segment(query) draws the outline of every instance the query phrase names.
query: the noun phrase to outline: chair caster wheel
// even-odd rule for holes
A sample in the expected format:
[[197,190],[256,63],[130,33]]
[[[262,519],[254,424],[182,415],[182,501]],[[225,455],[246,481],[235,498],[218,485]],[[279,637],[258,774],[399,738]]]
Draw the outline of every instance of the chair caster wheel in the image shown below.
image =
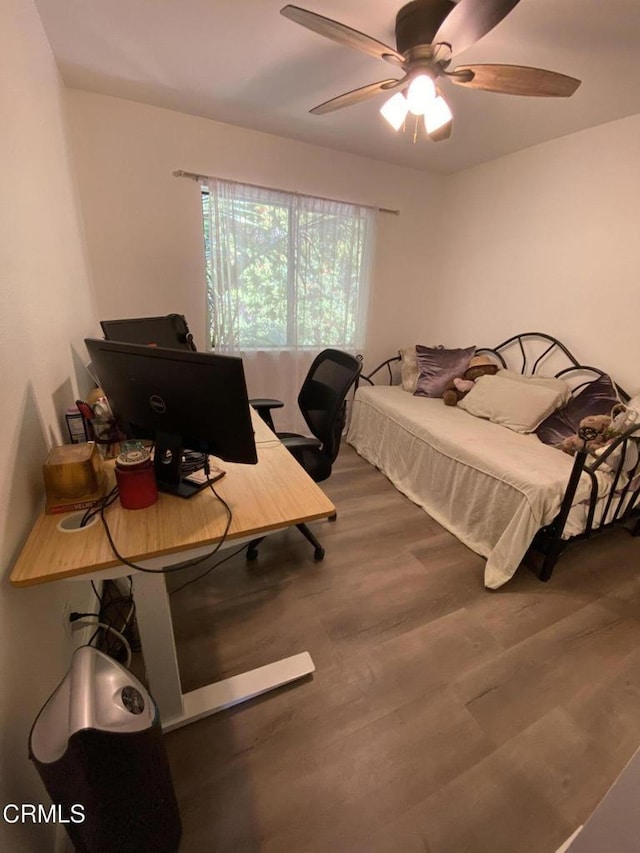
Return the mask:
[[247,561],[253,561],[257,560],[258,554],[258,550],[253,548],[248,548],[250,549],[247,549],[246,557]]
[[325,553],[325,549],[321,547],[320,548],[316,548],[314,552],[314,557],[315,561],[321,561],[324,559]]

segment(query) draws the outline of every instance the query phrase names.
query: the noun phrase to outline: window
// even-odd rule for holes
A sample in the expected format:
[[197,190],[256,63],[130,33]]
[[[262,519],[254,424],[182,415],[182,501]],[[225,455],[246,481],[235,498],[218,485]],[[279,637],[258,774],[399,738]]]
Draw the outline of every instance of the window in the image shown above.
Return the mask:
[[332,346],[353,351],[364,345],[368,297],[370,259],[373,244],[374,214],[369,208],[212,179],[202,189],[202,199],[207,277],[208,319],[211,345],[221,349],[235,350],[300,348],[315,349]]

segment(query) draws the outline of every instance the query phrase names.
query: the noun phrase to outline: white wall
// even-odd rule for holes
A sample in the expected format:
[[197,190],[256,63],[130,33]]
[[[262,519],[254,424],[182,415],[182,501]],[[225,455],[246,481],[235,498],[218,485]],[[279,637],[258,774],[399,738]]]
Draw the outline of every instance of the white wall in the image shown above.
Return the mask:
[[[195,184],[170,176],[178,168],[401,209],[401,217],[380,216],[369,347],[371,363],[411,340],[492,343],[520,330],[538,328],[558,335],[580,356],[609,369],[630,390],[638,389],[640,289],[636,283],[640,257],[636,209],[640,186],[640,115],[554,141],[445,179],[164,110],[79,91],[63,91],[32,0],[6,0],[0,6],[0,154],[2,158],[0,367],[2,378],[0,536],[3,576],[0,586],[0,804],[45,801],[43,787],[26,758],[28,730],[39,707],[66,669],[71,648],[62,626],[62,605],[76,595],[85,600],[85,585],[54,584],[32,589],[12,589],[7,575],[42,501],[41,464],[51,444],[59,442],[62,411],[84,389],[82,337],[98,332],[95,318],[178,311],[187,314],[201,346],[204,342],[204,277],[199,206]],[[5,824],[0,817],[0,848],[13,851],[45,849],[50,832]],[[86,248],[70,161],[63,97],[68,109],[87,229]],[[88,267],[96,281],[97,309],[93,300]]]
[[443,178],[278,137],[149,106],[77,90],[66,91],[90,257],[101,319],[173,312],[185,313],[200,349],[205,344],[205,282],[201,215],[197,184],[171,175],[177,169],[402,210],[400,217],[380,214],[371,308],[369,362],[386,357],[402,341],[426,334],[430,323],[429,311],[412,311],[412,301],[427,305],[427,297],[436,287],[435,269],[440,238],[437,212]]
[[455,339],[460,343],[496,344],[519,331],[546,331],[565,342],[579,359],[606,369],[631,393],[640,388],[640,336],[637,331],[640,315],[640,249],[638,201],[640,194],[640,116],[634,116],[549,142],[454,175],[446,182],[443,210],[447,225],[442,274],[434,320],[445,339]]
[[528,149],[452,176],[435,176],[166,110],[76,90],[66,90],[89,250],[101,318],[179,311],[186,314],[200,348],[205,344],[204,273],[199,201],[196,183],[170,175],[176,168],[400,209],[400,217],[380,215],[366,363],[369,367],[407,342],[490,345],[524,329],[546,331],[562,339],[579,358],[606,368],[631,392],[640,386],[636,373],[640,344],[635,328],[640,301],[636,279],[640,250],[636,232],[636,199],[640,186],[640,116],[624,119]]
[[[178,168],[401,209],[401,217],[380,216],[370,327],[369,363],[408,342],[493,343],[521,329],[544,329],[562,338],[578,356],[608,369],[631,391],[640,387],[638,320],[640,304],[637,199],[640,194],[640,115],[539,146],[445,179],[272,136],[86,92],[63,90],[32,0],[6,0],[0,7],[0,154],[2,158],[0,367],[2,378],[0,537],[3,577],[0,587],[0,803],[45,801],[42,785],[26,758],[28,729],[38,708],[67,667],[70,648],[62,626],[62,605],[75,594],[85,597],[84,584],[15,589],[8,584],[9,570],[42,501],[41,464],[51,444],[59,442],[61,414],[82,388],[83,336],[98,333],[96,318],[176,311],[186,313],[201,347],[204,342],[204,278],[200,216],[196,185],[170,176]],[[15,851],[45,849],[49,833],[3,823],[0,815],[0,848]],[[66,105],[86,222],[86,245],[75,195],[65,120]],[[95,282],[97,309],[93,301],[89,267]]]
[[42,502],[41,466],[52,443],[60,443],[60,419],[65,409],[81,390],[82,337],[95,332],[96,315],[90,290],[79,216],[73,188],[60,80],[32,0],[4,0],[0,5],[0,154],[2,165],[0,181],[0,366],[2,402],[0,425],[0,550],[2,573],[0,592],[0,849],[15,852],[51,849],[52,827],[26,827],[4,823],[1,813],[7,803],[47,803],[44,788],[27,758],[27,737],[35,715],[68,667],[71,645],[63,626],[63,605],[67,601],[86,606],[88,584],[53,584],[32,588],[12,589],[8,579],[11,566]]

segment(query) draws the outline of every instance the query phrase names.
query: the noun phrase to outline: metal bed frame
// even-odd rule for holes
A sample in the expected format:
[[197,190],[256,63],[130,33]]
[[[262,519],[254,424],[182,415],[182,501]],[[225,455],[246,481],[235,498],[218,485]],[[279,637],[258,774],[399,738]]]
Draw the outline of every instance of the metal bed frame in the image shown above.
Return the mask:
[[[634,481],[640,478],[640,454],[635,466],[625,472],[628,481],[618,493],[617,487],[624,469],[629,443],[640,441],[640,421],[616,438],[596,460],[586,451],[587,434],[580,433],[584,445],[576,454],[559,512],[551,523],[537,532],[530,549],[542,555],[541,566],[536,570],[540,581],[548,581],[559,558],[569,544],[585,539],[616,526],[625,526],[633,536],[640,536],[640,484],[633,488]],[[546,333],[528,332],[515,335],[495,347],[479,347],[475,352],[495,358],[502,367],[517,370],[523,375],[536,375],[544,362],[558,356],[569,362],[567,366],[553,373],[554,377],[572,381],[572,395],[576,394],[595,378],[605,375],[605,371],[592,366],[580,364],[564,344]],[[582,473],[590,477],[591,487],[585,528],[583,532],[567,539],[561,538]],[[599,498],[596,471],[620,450],[619,461],[609,466],[613,472],[613,480],[601,518],[595,522],[596,509]],[[393,365],[401,361],[399,354],[384,361],[368,374],[360,376],[359,381],[374,385],[373,377],[386,367],[389,385],[394,383]],[[618,384],[614,383],[621,400],[626,403],[631,397]]]

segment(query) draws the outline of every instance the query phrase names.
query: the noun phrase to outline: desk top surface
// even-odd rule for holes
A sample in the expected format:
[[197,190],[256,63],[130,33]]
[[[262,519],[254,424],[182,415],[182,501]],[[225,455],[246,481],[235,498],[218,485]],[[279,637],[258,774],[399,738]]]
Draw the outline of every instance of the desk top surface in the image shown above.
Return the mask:
[[[215,484],[216,489],[232,508],[233,518],[227,539],[242,538],[329,516],[336,510],[333,504],[256,414],[252,412],[259,461],[256,466],[222,462],[227,475]],[[161,493],[156,504],[141,510],[124,510],[117,501],[104,512],[119,553],[134,562],[217,543],[221,539],[227,518],[224,507],[207,487],[189,500]],[[9,577],[14,585],[25,586],[81,575],[118,565],[100,521],[80,531],[64,533],[56,529],[63,515],[47,515],[42,513],[33,528]]]

